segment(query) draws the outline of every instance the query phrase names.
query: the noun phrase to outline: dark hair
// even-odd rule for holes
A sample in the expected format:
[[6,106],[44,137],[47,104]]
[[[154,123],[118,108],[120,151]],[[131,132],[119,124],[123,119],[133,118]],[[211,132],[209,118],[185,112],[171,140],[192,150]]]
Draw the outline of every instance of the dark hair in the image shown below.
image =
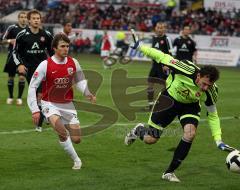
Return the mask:
[[58,33],[60,34],[56,34],[53,39],[52,42],[51,47],[52,45],[52,49],[54,48],[58,48],[57,47],[59,43],[59,41],[63,41],[69,44],[70,44],[70,39],[63,33]]
[[210,82],[214,82],[218,80],[219,79],[219,75],[220,75],[219,71],[216,67],[211,65],[206,65],[208,66],[204,66],[200,69],[199,74],[200,72],[200,77],[204,77],[204,76],[208,77]]
[[38,10],[34,9],[30,10],[27,14],[27,19],[30,20],[32,14],[38,14],[40,17],[41,19],[41,14]]
[[26,14],[26,12],[24,11],[20,11],[18,14],[18,18],[20,18],[20,16],[24,14],[25,16]]
[[157,21],[159,22],[154,23],[152,27],[153,27],[154,31],[157,25],[164,25],[166,28],[167,24],[161,21]]
[[71,23],[73,22],[69,19],[65,19],[64,21],[63,19],[62,26],[65,26],[69,23],[73,24]]
[[184,24],[182,27],[183,30],[185,27],[189,27],[191,30],[191,25],[187,24]]
[[164,25],[166,28],[166,23],[159,21],[155,24],[155,26],[160,25]]

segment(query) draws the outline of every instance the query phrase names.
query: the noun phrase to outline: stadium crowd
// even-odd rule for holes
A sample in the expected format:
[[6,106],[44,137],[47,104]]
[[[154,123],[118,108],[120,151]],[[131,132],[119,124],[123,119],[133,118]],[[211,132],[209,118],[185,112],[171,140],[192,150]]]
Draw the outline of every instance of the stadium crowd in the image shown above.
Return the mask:
[[3,16],[8,14],[14,11],[22,8],[22,6],[20,0],[1,0],[0,3],[0,19]]
[[195,11],[183,11],[179,13],[172,11],[170,16],[169,14],[164,6],[154,7],[145,7],[133,8],[129,6],[125,6],[115,7],[111,5],[103,7],[96,5],[95,6],[80,4],[74,6],[74,9],[70,9],[68,4],[60,3],[59,6],[48,10],[44,23],[61,23],[64,18],[69,17],[73,19],[73,27],[87,28],[92,29],[128,30],[131,26],[141,31],[151,31],[153,25],[159,21],[163,21],[168,23],[168,33],[179,33],[181,26],[187,24],[192,25],[193,34],[213,35],[232,36],[240,36],[240,10],[229,11],[224,13],[211,10],[200,9]]

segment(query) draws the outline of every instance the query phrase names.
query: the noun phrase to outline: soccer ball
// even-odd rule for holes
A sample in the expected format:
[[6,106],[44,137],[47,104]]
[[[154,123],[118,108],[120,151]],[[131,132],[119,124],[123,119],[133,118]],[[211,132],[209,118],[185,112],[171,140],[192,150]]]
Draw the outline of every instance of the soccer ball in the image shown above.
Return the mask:
[[228,169],[232,172],[239,173],[240,175],[240,152],[237,150],[235,150],[230,153],[228,155],[226,159],[226,164]]

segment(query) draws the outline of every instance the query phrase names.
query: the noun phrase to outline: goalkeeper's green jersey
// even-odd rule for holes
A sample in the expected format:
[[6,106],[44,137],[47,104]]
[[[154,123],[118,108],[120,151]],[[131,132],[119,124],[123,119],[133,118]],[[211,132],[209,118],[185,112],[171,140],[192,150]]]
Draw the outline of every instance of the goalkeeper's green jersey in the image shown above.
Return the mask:
[[215,84],[211,87],[205,92],[201,91],[199,87],[195,84],[195,80],[199,71],[199,68],[189,61],[180,61],[175,59],[171,56],[167,54],[164,54],[162,51],[142,45],[140,47],[140,51],[147,56],[153,59],[158,63],[164,64],[171,69],[171,73],[167,79],[166,83],[166,87],[169,94],[174,99],[179,102],[188,104],[189,103],[201,102],[204,101],[206,106],[214,106],[214,109],[208,113],[208,122],[213,136],[215,141],[221,140],[221,133],[220,122],[215,105],[217,101],[217,87]]
[[166,81],[166,86],[167,90],[171,97],[172,97],[177,101],[183,103],[195,103],[200,101],[204,101],[207,106],[214,105],[217,100],[217,87],[215,84],[211,87],[210,87],[208,91],[204,92],[199,88],[195,82],[199,68],[191,62],[186,60],[180,61],[175,59],[171,56],[155,49],[144,46],[141,46],[141,51],[146,55],[152,58],[159,63],[163,63],[171,69],[171,73],[168,77]]

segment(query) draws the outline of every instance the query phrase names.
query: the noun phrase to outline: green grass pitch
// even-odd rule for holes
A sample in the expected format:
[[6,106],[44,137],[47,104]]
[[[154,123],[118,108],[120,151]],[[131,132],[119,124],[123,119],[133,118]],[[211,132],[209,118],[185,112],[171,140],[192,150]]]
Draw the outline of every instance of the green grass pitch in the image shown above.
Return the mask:
[[[138,122],[147,122],[148,113],[138,113],[135,121],[130,121],[119,112],[111,96],[111,77],[114,70],[121,68],[127,71],[129,77],[147,77],[151,65],[147,63],[134,63],[126,65],[116,65],[111,69],[103,70],[99,57],[95,55],[78,55],[77,57],[83,68],[97,71],[103,78],[97,94],[97,104],[109,107],[119,114],[117,122],[107,129],[98,133],[83,137],[82,143],[75,147],[83,162],[83,168],[79,171],[71,170],[72,162],[63,151],[58,143],[58,139],[53,131],[49,130],[50,126],[44,125],[45,130],[40,134],[30,130],[34,129],[31,120],[31,114],[26,104],[26,87],[23,98],[25,104],[20,107],[13,105],[6,105],[7,91],[7,73],[0,72],[0,169],[0,190],[38,189],[61,190],[72,190],[76,189],[85,190],[121,190],[146,189],[153,190],[162,189],[166,190],[174,189],[181,190],[192,189],[196,190],[223,189],[240,189],[240,175],[229,172],[225,165],[225,159],[228,154],[217,149],[212,137],[206,121],[202,121],[198,128],[198,132],[190,153],[176,173],[182,182],[178,184],[174,184],[161,180],[162,173],[168,165],[172,157],[173,152],[169,150],[177,145],[181,137],[181,128],[177,122],[168,127],[168,132],[161,138],[157,144],[150,146],[139,141],[129,148],[123,144],[125,133]],[[239,83],[240,69],[220,68],[221,78],[218,83],[219,91],[218,111],[221,121],[224,141],[230,145],[240,148],[239,132],[240,128],[239,120],[232,117],[240,115]],[[87,126],[93,124],[101,119],[100,115],[79,111],[79,116],[82,126]],[[0,53],[0,70],[2,71],[5,63],[6,53]],[[17,84],[15,78],[15,98],[17,91]],[[206,118],[204,109],[201,118]],[[119,89],[122,85],[118,85],[115,90]],[[84,99],[78,95],[77,98]],[[143,100],[142,104],[147,103]]]

